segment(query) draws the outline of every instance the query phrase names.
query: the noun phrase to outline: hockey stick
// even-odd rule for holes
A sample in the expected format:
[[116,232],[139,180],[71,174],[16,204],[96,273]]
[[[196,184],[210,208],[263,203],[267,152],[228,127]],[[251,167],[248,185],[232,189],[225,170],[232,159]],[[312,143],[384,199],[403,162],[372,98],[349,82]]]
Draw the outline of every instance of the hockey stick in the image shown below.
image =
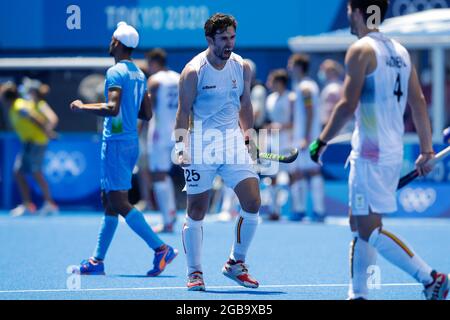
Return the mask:
[[[398,190],[404,187],[410,183],[414,180],[419,176],[419,174],[417,170],[413,170],[408,174],[402,177],[399,182],[397,189]],[[436,157],[432,160],[429,163],[433,165],[441,161],[442,161],[450,155],[450,147],[448,147],[436,155]]]
[[289,152],[285,154],[281,154],[261,152],[254,142],[255,141],[251,140],[245,139],[245,143],[247,147],[250,146],[249,148],[250,152],[256,152],[256,155],[252,154],[252,158],[255,158],[259,160],[265,160],[283,163],[292,163],[297,159],[299,152],[298,148],[293,148],[289,150]]
[[283,154],[267,153],[260,153],[258,149],[257,154],[257,158],[260,159],[278,162],[283,163],[292,163],[297,159],[299,152],[300,151],[296,148],[292,148],[287,154],[281,155]]

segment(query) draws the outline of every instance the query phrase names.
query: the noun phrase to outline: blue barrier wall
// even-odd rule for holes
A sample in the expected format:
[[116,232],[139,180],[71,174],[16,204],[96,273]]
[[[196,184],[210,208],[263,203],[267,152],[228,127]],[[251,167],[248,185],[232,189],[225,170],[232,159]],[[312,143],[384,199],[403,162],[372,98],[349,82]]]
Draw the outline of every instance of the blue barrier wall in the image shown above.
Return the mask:
[[[63,207],[90,208],[100,208],[101,204],[99,196],[100,184],[100,136],[95,134],[63,134],[59,140],[51,141],[45,157],[43,171],[49,184],[51,192],[56,201]],[[0,135],[0,149],[1,181],[0,208],[10,209],[19,203],[20,199],[13,175],[14,160],[21,147],[20,142],[13,133]],[[41,199],[41,194],[33,180],[29,179],[33,197],[39,205]]]

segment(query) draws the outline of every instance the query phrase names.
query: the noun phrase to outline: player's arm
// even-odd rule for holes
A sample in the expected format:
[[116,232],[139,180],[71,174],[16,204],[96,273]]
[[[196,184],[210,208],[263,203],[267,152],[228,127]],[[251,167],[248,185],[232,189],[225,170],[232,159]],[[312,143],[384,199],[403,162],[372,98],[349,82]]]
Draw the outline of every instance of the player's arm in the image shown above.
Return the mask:
[[48,121],[45,117],[34,110],[31,110],[23,108],[24,109],[20,109],[19,113],[20,117],[25,118],[29,120],[44,131],[47,126]]
[[150,77],[148,80],[148,90],[149,94],[146,93],[142,102],[139,112],[139,119],[143,120],[148,121],[152,118],[153,114],[152,108],[156,105],[157,86],[157,83]]
[[420,148],[421,154],[416,162],[416,166],[421,176],[426,175],[433,169],[425,164],[434,157],[434,152],[432,144],[432,131],[428,113],[427,104],[421,88],[417,73],[415,67],[412,65],[411,75],[409,81],[408,98],[408,102],[411,108],[412,116],[419,139],[420,143]]
[[308,147],[308,145],[312,138],[311,136],[312,124],[314,115],[313,104],[313,97],[312,92],[308,89],[304,88],[300,90],[302,96],[298,99],[302,99],[305,110],[305,125],[304,140],[300,142],[300,146],[302,150]]
[[153,114],[152,109],[152,101],[151,96],[149,93],[145,92],[142,100],[138,115],[138,117],[140,120],[149,121],[151,120]]
[[[179,103],[176,118],[175,129],[176,153],[180,156],[184,156],[188,139],[189,119],[191,112],[197,93],[197,86],[198,78],[196,70],[192,67],[188,65],[184,69],[181,74],[179,84]],[[181,165],[184,159],[179,159]]]
[[246,136],[248,130],[255,128],[254,127],[254,119],[253,108],[251,100],[251,79],[252,81],[251,69],[247,62],[244,61],[243,65],[244,73],[243,71],[244,81],[244,88],[243,93],[240,99],[241,107],[239,115],[240,126]]
[[50,138],[56,138],[57,136],[56,132],[53,131],[53,128],[46,117],[40,113],[34,110],[30,110],[28,109],[22,108],[19,112],[20,117],[22,117],[26,118],[42,130]]
[[40,112],[44,115],[48,122],[47,125],[50,129],[54,129],[57,125],[59,121],[59,119],[55,112],[53,110],[47,103],[43,103],[40,107]]
[[150,77],[148,81],[148,89],[150,93],[151,97],[151,101],[154,106],[156,106],[158,89],[159,89],[159,82],[157,81],[152,77]]
[[70,105],[71,111],[85,111],[94,114],[98,116],[109,117],[114,117],[118,115],[120,111],[121,95],[121,88],[116,87],[112,87],[108,89],[108,103],[85,104],[79,100],[73,101]]
[[336,136],[344,126],[353,116],[358,106],[366,75],[371,61],[374,57],[374,52],[366,46],[356,44],[349,49],[346,56],[346,63],[347,69],[343,87],[343,95],[342,97],[334,109],[328,124],[326,125],[319,138],[322,142],[326,143]]
[[295,111],[296,101],[295,93],[291,92],[289,95],[289,109],[290,113],[289,122],[282,127],[283,129],[287,129],[289,130],[294,128],[295,115]]
[[346,63],[347,69],[343,87],[343,95],[337,104],[332,113],[329,121],[318,138],[314,142],[310,144],[309,149],[311,159],[317,163],[321,164],[320,158],[325,150],[327,143],[337,135],[344,126],[353,116],[357,108],[360,98],[366,75],[369,69],[371,61],[376,61],[375,55],[372,49],[357,43],[348,50],[346,57]]

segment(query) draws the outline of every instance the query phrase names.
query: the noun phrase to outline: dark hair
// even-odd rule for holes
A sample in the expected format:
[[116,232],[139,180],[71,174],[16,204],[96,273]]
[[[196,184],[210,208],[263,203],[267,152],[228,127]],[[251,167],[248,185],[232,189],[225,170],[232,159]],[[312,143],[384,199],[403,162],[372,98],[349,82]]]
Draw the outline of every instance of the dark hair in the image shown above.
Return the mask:
[[365,22],[366,24],[369,17],[369,12],[368,14],[367,10],[369,7],[374,5],[379,7],[380,9],[381,17],[381,21],[379,22],[383,22],[385,18],[390,2],[390,0],[348,0],[348,2],[353,12],[356,8],[360,10],[363,16]]
[[293,54],[290,59],[292,64],[292,66],[297,66],[301,67],[304,73],[308,73],[309,72],[310,64],[310,58],[308,55],[302,54]]
[[278,69],[276,70],[275,70],[270,73],[271,81],[272,83],[276,81],[282,82],[284,86],[287,86],[289,79],[289,77],[287,71],[283,69]]
[[220,13],[216,13],[207,20],[204,26],[205,36],[213,38],[217,34],[225,32],[228,27],[234,27],[235,31],[237,28],[237,23],[234,17],[233,16]]
[[3,84],[1,88],[1,94],[5,100],[9,101],[13,101],[20,97],[17,89],[17,86],[12,82],[8,82],[4,84]]
[[164,66],[166,65],[167,58],[167,54],[166,51],[160,48],[155,48],[147,53],[146,55],[147,59],[158,63],[159,65]]

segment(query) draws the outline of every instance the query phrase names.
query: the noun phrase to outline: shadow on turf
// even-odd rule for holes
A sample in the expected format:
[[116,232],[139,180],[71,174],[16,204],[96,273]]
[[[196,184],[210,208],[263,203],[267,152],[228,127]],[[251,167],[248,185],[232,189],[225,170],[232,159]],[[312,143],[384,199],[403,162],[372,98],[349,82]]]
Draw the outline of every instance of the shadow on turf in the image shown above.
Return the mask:
[[212,290],[206,289],[205,293],[220,294],[239,294],[258,295],[262,295],[260,296],[267,295],[280,295],[287,294],[286,292],[274,291],[265,291],[245,290],[237,290],[239,291],[233,290]]
[[[152,278],[145,275],[112,275],[109,277],[116,278]],[[160,275],[156,277],[159,278],[174,278],[177,276],[164,275]]]

